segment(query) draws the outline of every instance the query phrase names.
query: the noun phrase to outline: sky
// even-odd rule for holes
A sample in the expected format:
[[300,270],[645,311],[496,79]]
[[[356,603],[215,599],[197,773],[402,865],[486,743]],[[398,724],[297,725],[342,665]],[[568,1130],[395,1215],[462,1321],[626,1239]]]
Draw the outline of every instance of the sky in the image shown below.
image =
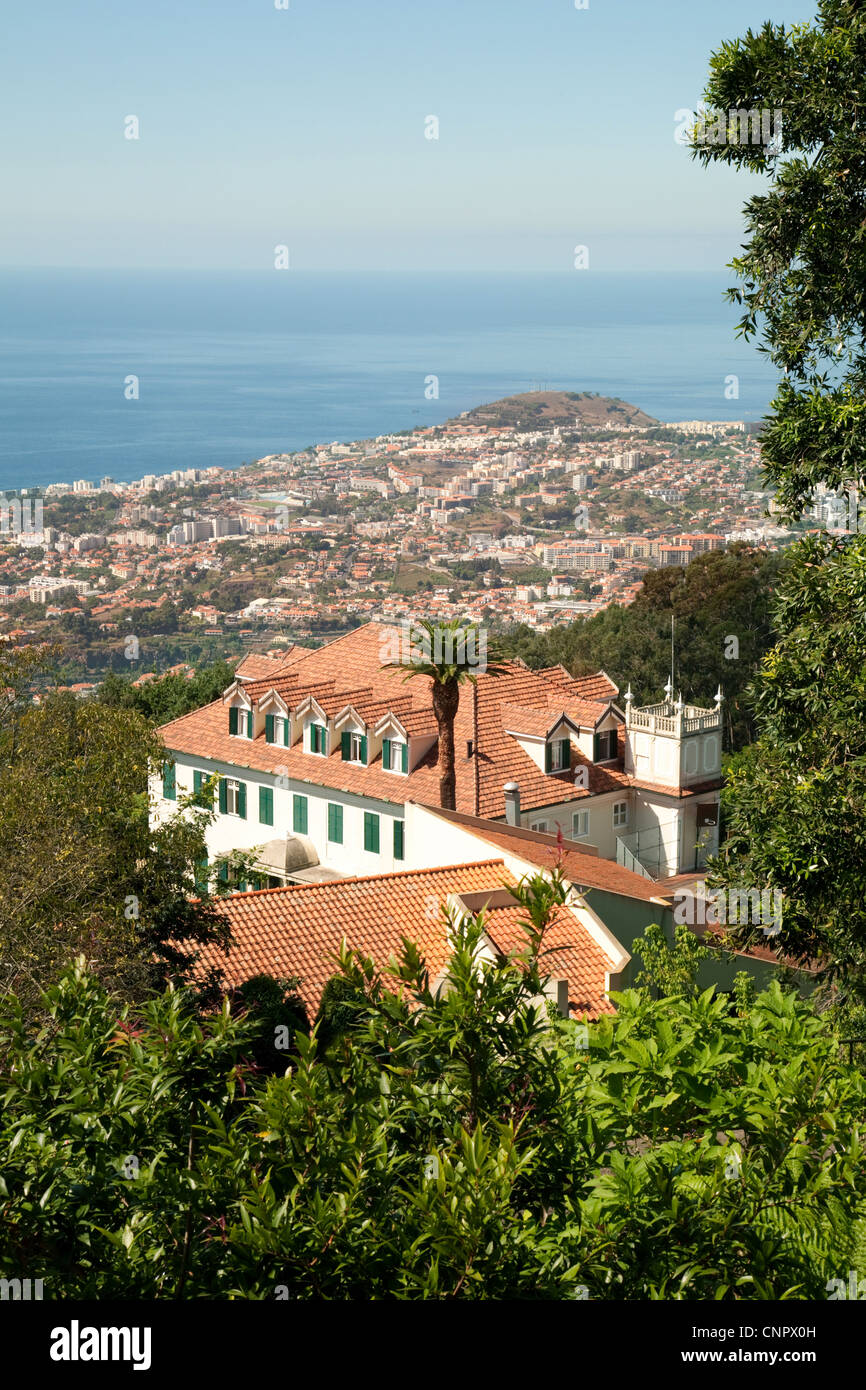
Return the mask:
[[762,180],[721,166],[703,170],[675,140],[675,111],[697,107],[713,49],[767,20],[789,23],[813,18],[815,0],[591,0],[583,10],[572,0],[160,0],[42,0],[6,9],[0,76],[0,119],[3,129],[0,265],[126,268],[267,269],[285,245],[292,269],[529,271],[571,269],[575,246],[587,246],[590,266],[600,270],[721,270],[743,239],[741,207]]

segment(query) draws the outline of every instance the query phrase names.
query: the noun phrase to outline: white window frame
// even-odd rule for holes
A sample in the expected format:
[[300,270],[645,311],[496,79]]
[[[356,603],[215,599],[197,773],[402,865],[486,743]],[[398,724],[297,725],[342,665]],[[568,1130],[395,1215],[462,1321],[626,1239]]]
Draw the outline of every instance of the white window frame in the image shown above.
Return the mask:
[[610,750],[605,756],[600,756],[598,760],[599,764],[616,760],[618,756],[618,732],[616,728],[611,728],[600,732],[599,737],[607,737],[609,744],[612,737],[614,750],[611,754]]
[[[588,839],[590,832],[590,812],[587,810],[573,812],[572,817],[572,840]],[[585,829],[580,830],[581,821],[585,822]]]
[[402,758],[402,749],[407,746],[405,740],[399,739],[391,739],[389,752],[390,754],[390,765],[386,770],[393,773],[398,773],[403,775]]
[[[251,711],[244,705],[238,704],[233,706],[238,712],[238,732],[232,736],[245,739],[249,741],[254,737],[255,730],[254,717]],[[252,724],[252,733],[248,732]]]
[[551,754],[550,771],[553,773],[565,770],[569,764],[564,761],[562,757],[562,743],[565,741],[564,738],[550,740]]
[[615,802],[612,808],[612,823],[614,829],[623,829],[627,827],[629,823],[629,809],[628,800]]
[[240,786],[240,779],[226,777],[226,814],[238,816],[238,810]]
[[530,829],[537,833],[549,833],[549,821],[545,819],[530,823]]
[[[306,751],[315,756],[328,757],[328,726],[320,724],[317,720],[313,719],[307,725]],[[313,749],[312,745],[313,731],[314,728],[320,729],[324,731],[324,740],[325,748],[321,751]]]
[[352,730],[350,733],[350,761],[354,763],[361,763],[362,759],[362,740],[364,736],[362,732]]

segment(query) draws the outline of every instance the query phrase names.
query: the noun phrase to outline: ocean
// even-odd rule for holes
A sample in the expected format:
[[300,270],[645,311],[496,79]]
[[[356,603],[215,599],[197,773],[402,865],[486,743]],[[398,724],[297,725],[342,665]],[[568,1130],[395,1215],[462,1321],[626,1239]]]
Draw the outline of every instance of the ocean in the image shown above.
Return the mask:
[[[629,401],[661,420],[760,418],[773,394],[776,375],[756,349],[733,336],[737,310],[722,299],[730,273],[572,273],[562,274],[226,272],[146,271],[0,270],[0,490],[110,476],[119,481],[187,467],[234,467],[267,454],[436,424],[485,401],[533,389],[589,390]],[[138,400],[126,396],[130,377],[137,378]]]

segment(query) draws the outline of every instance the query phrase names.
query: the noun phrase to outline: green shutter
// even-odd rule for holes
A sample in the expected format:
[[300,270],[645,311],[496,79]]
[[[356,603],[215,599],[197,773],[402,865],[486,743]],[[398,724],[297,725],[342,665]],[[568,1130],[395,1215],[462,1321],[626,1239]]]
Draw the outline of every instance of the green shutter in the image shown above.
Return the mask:
[[284,746],[289,746],[290,742],[290,718],[287,714],[283,720],[283,740]]
[[550,773],[552,769],[552,746],[549,742],[545,744],[545,772]]
[[343,732],[341,735],[341,755],[343,760],[351,760],[351,736],[350,732]]
[[379,824],[379,817],[377,813],[365,812],[364,819],[364,850],[378,854],[380,849]]
[[599,761],[600,742],[600,737],[597,733],[593,735],[593,761],[594,763]]
[[387,738],[383,739],[382,754],[382,761],[384,769],[391,770],[391,740]]
[[393,848],[395,860],[404,860],[405,825],[404,821],[395,819],[393,825]]
[[328,841],[342,845],[343,841],[343,809],[342,805],[335,803],[329,803],[328,810]]
[[202,858],[196,861],[195,868],[195,883],[196,891],[200,894],[207,892],[208,886],[208,858],[206,853]]
[[229,730],[230,734],[235,735],[238,733],[238,722],[239,710],[234,706],[229,709]]
[[[207,800],[202,794],[202,788],[209,777],[209,773],[199,770],[193,772],[193,786],[194,796],[197,800],[198,804],[204,806],[208,804]],[[212,795],[209,802],[212,806]]]
[[561,758],[562,766],[567,769],[570,767],[570,739],[566,738],[566,739],[561,740]]
[[259,786],[259,819],[260,823],[270,826],[274,824],[273,817],[273,791],[270,787]]
[[166,762],[163,766],[163,798],[171,800],[176,800],[176,771],[174,762]]
[[219,880],[224,883],[229,883],[229,869],[227,861],[220,862],[218,873]]
[[293,800],[293,832],[301,834],[307,834],[308,828],[308,800],[306,796],[295,794]]
[[246,783],[242,781],[238,783],[238,797],[237,802],[238,810],[237,812],[240,817],[246,818]]
[[409,762],[408,753],[409,755],[408,743],[404,742],[401,746],[401,757],[402,773],[408,773],[408,760]]
[[225,777],[220,777],[219,784],[219,809],[222,814],[227,814],[227,783]]
[[360,760],[363,765],[367,766],[367,736],[362,734],[361,741],[361,756]]
[[266,743],[273,744],[275,740],[275,718],[273,714],[267,714],[265,721]]
[[252,711],[248,711],[246,716],[247,724],[247,735],[251,740],[254,736],[254,716]]

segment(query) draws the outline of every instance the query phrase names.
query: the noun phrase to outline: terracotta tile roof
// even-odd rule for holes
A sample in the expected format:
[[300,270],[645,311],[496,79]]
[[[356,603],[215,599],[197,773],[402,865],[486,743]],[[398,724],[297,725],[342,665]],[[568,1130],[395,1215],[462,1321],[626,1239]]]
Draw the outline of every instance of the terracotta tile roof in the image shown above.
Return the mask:
[[555,711],[553,706],[540,709],[503,702],[501,707],[503,726],[506,732],[540,738],[545,738],[561,720],[561,710]]
[[557,699],[551,695],[549,702],[551,706],[569,716],[576,725],[588,729],[594,729],[600,720],[608,711],[610,701],[598,701],[587,699]]
[[312,649],[295,644],[279,657],[273,657],[258,653],[247,653],[236,667],[235,674],[248,680],[259,680],[273,675],[291,665],[303,656],[308,654]]
[[403,935],[417,942],[426,957],[432,978],[441,971],[449,951],[439,915],[450,894],[471,891],[494,890],[510,879],[500,858],[428,871],[410,871],[234,894],[219,903],[236,942],[227,959],[216,950],[203,951],[199,969],[214,965],[222,969],[230,987],[257,973],[302,977],[300,992],[309,1011],[315,1015],[325,983],[335,973],[334,958],[343,938],[384,967],[391,954],[398,952]]
[[251,680],[257,680],[265,677],[277,670],[283,665],[283,661],[256,653],[249,653],[244,656],[235,669],[236,677]]
[[[462,697],[455,726],[458,774],[457,809],[482,816],[500,816],[504,813],[503,782],[513,779],[519,783],[524,812],[565,801],[577,801],[592,795],[619,790],[630,784],[620,765],[613,763],[602,766],[592,764],[572,746],[570,768],[556,774],[546,774],[504,728],[503,704],[549,711],[551,702],[584,701],[586,687],[603,692],[605,704],[611,697],[611,684],[606,677],[571,678],[560,666],[539,673],[515,666],[499,677],[480,678],[474,688],[474,708],[470,710],[471,696]],[[461,795],[460,773],[462,741],[475,737],[477,796]],[[574,772],[579,765],[587,767],[588,787],[574,787]]]
[[246,769],[273,774],[284,773],[292,778],[335,789],[349,791],[388,802],[402,803],[411,796],[428,801],[438,799],[437,753],[435,746],[409,775],[384,771],[380,754],[366,767],[343,761],[339,745],[327,756],[311,754],[303,750],[299,741],[290,747],[267,743],[263,734],[252,740],[229,735],[226,707],[219,701],[172,722],[160,730],[167,748],[176,753],[187,753],[207,760],[232,764],[242,772]]
[[[610,964],[603,952],[571,911],[564,909],[546,930],[541,958],[541,971],[553,978],[566,978],[569,983],[569,1006],[573,1014],[593,1020],[604,1014],[615,1014],[615,1009],[604,993],[605,980]],[[511,906],[490,908],[485,921],[485,931],[492,944],[503,954],[525,950],[526,938],[520,925],[526,914],[518,904]]]
[[[532,672],[520,662],[508,662],[499,676],[480,672],[476,682],[462,685],[455,727],[457,809],[473,814],[500,816],[504,815],[503,784],[510,779],[519,782],[524,811],[626,788],[634,783],[621,770],[622,737],[619,763],[593,766],[573,747],[571,769],[547,775],[503,728],[503,705],[548,712],[552,705],[604,708],[618,690],[603,672],[574,679],[560,666]],[[377,710],[375,724],[390,704],[411,734],[435,733],[429,677],[419,676],[404,680],[401,671],[380,668],[389,657],[400,629],[371,622],[318,649],[302,655],[268,677],[244,683],[244,694],[253,702],[274,688],[292,708],[311,692],[335,711],[344,707],[352,692],[366,691],[368,703]],[[168,750],[266,772],[285,768],[289,776],[390,801],[439,801],[436,744],[407,776],[383,771],[378,755],[366,769],[343,762],[338,748],[327,758],[303,752],[298,743],[291,748],[268,746],[263,732],[251,741],[229,735],[227,712],[221,700],[164,725],[160,731]],[[588,768],[588,787],[575,787],[573,773],[580,764]]]
[[[214,948],[204,950],[197,968],[200,974],[212,965],[222,970],[229,988],[258,973],[301,977],[299,991],[311,1017],[316,1015],[325,983],[335,972],[334,958],[343,938],[385,970],[390,956],[398,954],[404,936],[417,943],[425,957],[432,982],[443,972],[450,950],[440,913],[452,895],[497,892],[504,885],[516,883],[500,858],[481,862],[355,878],[230,895],[219,903],[236,942],[227,958]],[[551,928],[550,945],[561,948],[548,959],[551,976],[569,979],[569,995],[580,1013],[613,1012],[604,996],[605,974],[611,964],[577,918],[566,910]],[[522,910],[512,906],[490,910],[489,936],[495,949],[505,952],[521,949],[524,943],[518,924]]]
[[[576,888],[595,888],[642,901],[664,902],[668,897],[672,880],[667,879],[657,883],[610,860],[600,857],[594,847],[564,838],[562,864],[566,877]],[[556,836],[445,810],[433,805],[425,806],[425,810],[461,826],[494,849],[502,850],[540,868],[552,869],[560,854],[560,847]]]

